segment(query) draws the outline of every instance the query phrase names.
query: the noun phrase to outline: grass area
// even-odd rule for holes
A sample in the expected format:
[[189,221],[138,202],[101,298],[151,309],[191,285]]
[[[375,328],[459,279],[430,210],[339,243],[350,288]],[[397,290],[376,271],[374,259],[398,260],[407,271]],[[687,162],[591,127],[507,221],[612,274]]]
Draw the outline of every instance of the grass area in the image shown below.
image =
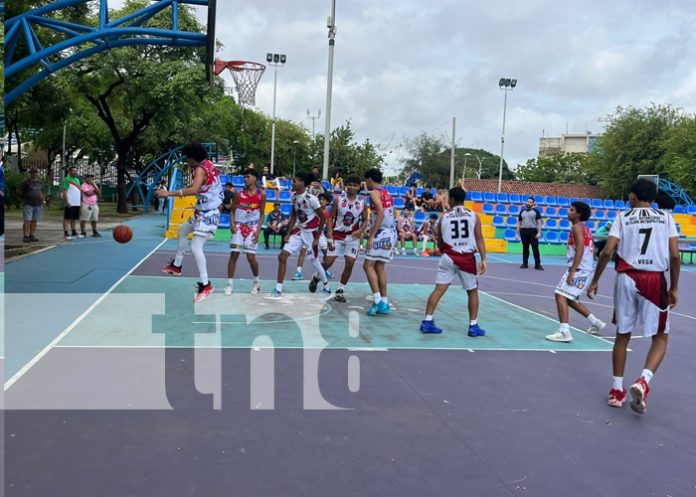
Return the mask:
[[[99,211],[100,218],[116,218],[127,219],[143,214],[142,208],[136,211],[130,211],[126,214],[121,214],[117,212],[117,204],[114,202],[100,202],[99,205],[100,213]],[[43,213],[44,217],[62,219],[64,210],[62,203],[58,202],[54,202],[50,207],[46,207]],[[13,219],[22,219],[23,213],[22,208],[16,209],[8,207],[5,213],[6,218]]]

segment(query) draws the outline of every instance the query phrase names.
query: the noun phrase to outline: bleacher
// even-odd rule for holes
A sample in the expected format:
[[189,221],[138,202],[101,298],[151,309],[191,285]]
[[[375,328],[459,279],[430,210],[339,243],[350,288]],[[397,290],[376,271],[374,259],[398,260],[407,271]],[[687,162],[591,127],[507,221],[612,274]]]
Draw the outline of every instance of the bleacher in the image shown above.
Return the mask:
[[[540,241],[542,254],[564,254],[571,226],[567,218],[568,208],[573,201],[581,200],[592,207],[592,216],[588,222],[588,227],[594,232],[616,217],[619,212],[628,208],[628,203],[623,200],[592,198],[582,198],[547,195],[533,195],[538,208],[543,214],[543,233]],[[513,193],[501,193],[470,191],[467,195],[466,207],[478,212],[487,248],[490,252],[509,253],[521,253],[521,243],[515,241],[517,218],[529,195]],[[194,197],[182,198],[174,197],[172,210],[166,237],[177,237],[178,226],[190,216],[194,203]],[[680,236],[696,237],[696,206],[676,206],[673,213]],[[281,191],[267,190],[267,204],[265,208],[265,214],[273,210],[273,202],[277,201],[281,202],[281,209],[285,214],[290,215],[291,180],[281,180]],[[395,209],[398,215],[403,207],[408,188],[389,185],[384,186],[394,198]],[[243,188],[243,176],[221,176],[222,183],[231,182],[236,190]],[[429,213],[415,211],[414,220],[417,227],[427,220]],[[220,229],[216,235],[215,240],[229,240],[229,229]],[[228,214],[221,214],[220,228],[229,228],[230,219]],[[422,194],[424,188],[417,188],[417,195]],[[436,191],[433,187],[431,192],[434,196]]]

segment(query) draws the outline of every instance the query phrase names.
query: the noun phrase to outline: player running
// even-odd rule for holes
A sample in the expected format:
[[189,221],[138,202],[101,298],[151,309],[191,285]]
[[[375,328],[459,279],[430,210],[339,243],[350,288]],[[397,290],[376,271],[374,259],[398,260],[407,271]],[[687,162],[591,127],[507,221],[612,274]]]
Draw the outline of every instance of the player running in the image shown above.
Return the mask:
[[258,264],[256,257],[258,242],[262,227],[262,212],[266,203],[266,193],[257,186],[259,173],[254,169],[247,169],[244,173],[244,181],[245,185],[242,191],[234,193],[230,213],[230,229],[231,235],[227,277],[228,282],[224,292],[225,295],[232,295],[235,270],[240,253],[245,253],[254,278],[250,294],[258,294],[261,290]]
[[449,190],[449,197],[452,207],[449,212],[444,213],[437,231],[438,241],[442,254],[439,261],[435,287],[427,302],[425,319],[421,323],[420,329],[421,333],[442,333],[442,329],[436,326],[433,315],[440,300],[456,275],[467,292],[469,319],[468,336],[473,337],[484,336],[486,332],[478,325],[477,320],[479,304],[476,259],[474,253],[478,251],[481,259],[478,269],[478,274],[483,274],[487,267],[487,260],[485,243],[476,213],[463,206],[466,196],[465,190],[459,187],[455,187]]
[[[600,256],[594,277],[588,290],[588,297],[593,298],[597,293],[599,280],[615,249],[617,254],[615,269],[617,273],[614,290],[615,319],[617,330],[612,356],[613,368],[613,384],[609,394],[608,404],[613,407],[621,407],[625,401],[626,391],[622,386],[628,345],[633,331],[642,331],[645,337],[651,337],[651,343],[641,375],[630,388],[632,397],[631,408],[642,415],[646,410],[650,381],[660,365],[666,353],[669,329],[669,310],[678,304],[678,283],[681,264],[678,247],[678,234],[672,214],[649,207],[657,195],[657,186],[651,181],[640,179],[632,184],[629,196],[630,210],[621,212],[614,221],[605,247]],[[668,290],[665,273],[670,270],[670,285]]]

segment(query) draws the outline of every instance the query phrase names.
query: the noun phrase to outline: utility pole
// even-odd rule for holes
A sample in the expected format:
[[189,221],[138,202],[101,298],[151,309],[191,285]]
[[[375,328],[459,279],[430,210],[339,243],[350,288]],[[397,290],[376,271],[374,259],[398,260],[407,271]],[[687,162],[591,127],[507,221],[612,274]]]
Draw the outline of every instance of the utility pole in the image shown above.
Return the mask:
[[332,8],[331,15],[327,21],[329,44],[328,68],[327,75],[327,90],[325,112],[325,123],[324,148],[322,178],[328,180],[329,153],[330,145],[330,125],[331,111],[332,89],[333,65],[334,51],[336,31],[335,16],[336,0],[332,0]]

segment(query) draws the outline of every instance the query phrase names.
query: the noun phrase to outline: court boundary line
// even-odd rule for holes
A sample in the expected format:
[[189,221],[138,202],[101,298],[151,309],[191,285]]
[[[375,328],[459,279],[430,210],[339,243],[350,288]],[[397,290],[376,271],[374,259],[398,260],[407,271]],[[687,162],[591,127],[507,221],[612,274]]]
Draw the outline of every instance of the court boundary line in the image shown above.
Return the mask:
[[81,314],[46,346],[26,363],[10,378],[4,384],[4,391],[6,392],[53,348],[64,338],[110,294],[136,269],[163,245],[167,240],[166,238],[161,242],[144,257],[138,262],[125,274],[110,287],[107,291],[103,293]]

